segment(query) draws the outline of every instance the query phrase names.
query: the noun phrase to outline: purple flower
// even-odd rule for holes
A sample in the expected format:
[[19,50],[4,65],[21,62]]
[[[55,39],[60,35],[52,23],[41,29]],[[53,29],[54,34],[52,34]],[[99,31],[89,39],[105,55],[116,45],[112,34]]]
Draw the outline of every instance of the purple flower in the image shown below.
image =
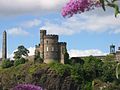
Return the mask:
[[71,0],[65,5],[67,6],[63,7],[62,12],[63,17],[69,16],[69,17],[73,16],[73,14],[81,13],[87,11],[94,9],[96,7],[102,6],[101,5],[101,3],[97,0]]
[[16,86],[11,90],[43,90],[41,87],[30,84],[20,84]]

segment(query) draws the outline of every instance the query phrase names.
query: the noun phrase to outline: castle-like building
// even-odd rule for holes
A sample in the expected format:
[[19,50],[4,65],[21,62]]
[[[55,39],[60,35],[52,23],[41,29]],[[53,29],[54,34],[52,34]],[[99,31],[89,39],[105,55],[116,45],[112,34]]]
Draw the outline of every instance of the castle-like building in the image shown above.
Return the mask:
[[[55,61],[59,62],[64,64],[65,62],[65,54],[67,50],[66,46],[66,42],[59,42],[58,39],[59,41],[59,36],[57,35],[51,35],[47,34],[46,30],[40,30],[40,44],[36,45],[35,52],[35,54],[39,54],[41,58],[42,60],[43,58],[44,63],[49,63]],[[2,58],[0,58],[0,63],[3,60],[7,59],[7,33],[5,30],[3,33],[2,48]],[[116,52],[115,47],[115,45],[111,45],[110,48],[110,54],[112,54],[113,55],[115,59],[114,60],[118,62],[120,62],[120,46]],[[105,56],[93,56],[102,60],[104,60],[106,58],[106,54]],[[30,60],[34,60],[34,55],[32,56],[26,57]],[[75,60],[79,58],[85,58],[83,57],[73,57],[72,60]]]
[[40,44],[36,45],[35,53],[40,53],[40,57],[44,60],[44,63],[49,63],[55,61],[59,62],[64,64],[65,61],[64,60],[66,48],[66,42],[58,42],[59,38],[59,36],[57,35],[52,35],[46,34],[46,30],[40,30]]

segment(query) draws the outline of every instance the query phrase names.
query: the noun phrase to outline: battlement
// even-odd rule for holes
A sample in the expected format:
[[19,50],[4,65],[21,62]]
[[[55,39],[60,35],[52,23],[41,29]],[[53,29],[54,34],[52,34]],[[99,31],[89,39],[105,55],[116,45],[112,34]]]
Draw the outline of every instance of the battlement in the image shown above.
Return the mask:
[[58,35],[51,34],[47,34],[49,35],[44,36],[44,39],[58,39]]
[[40,30],[41,33],[44,32],[46,33],[46,30]]
[[66,45],[68,43],[64,42],[60,42],[57,44],[62,45]]
[[40,44],[34,46],[37,48],[41,47],[40,46]]

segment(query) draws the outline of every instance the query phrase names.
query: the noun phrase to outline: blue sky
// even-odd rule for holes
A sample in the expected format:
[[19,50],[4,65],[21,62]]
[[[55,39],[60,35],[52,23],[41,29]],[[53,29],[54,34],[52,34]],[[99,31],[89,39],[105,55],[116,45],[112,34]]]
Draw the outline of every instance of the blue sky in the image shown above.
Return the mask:
[[[59,40],[60,41],[67,42],[67,46],[70,56],[99,55],[104,55],[109,52],[109,46],[112,44],[116,44],[116,50],[119,45],[120,47],[120,17],[119,15],[116,19],[114,16],[114,12],[110,9],[109,9],[105,12],[101,9],[97,9],[83,14],[75,15],[71,18],[63,18],[60,12],[60,11],[63,5],[64,6],[67,1],[68,0],[60,0],[54,1],[44,0],[13,0],[14,5],[10,4],[10,0],[1,0],[0,3],[0,47],[3,47],[2,46],[2,34],[4,30],[6,30],[8,34],[8,56],[10,57],[14,56],[12,54],[15,49],[20,45],[24,45],[26,47],[31,51],[30,55],[34,54],[34,46],[39,43],[40,38],[39,33],[40,29],[44,29],[47,30],[48,34],[56,34],[60,35]],[[1,56],[1,48],[0,49],[0,58]]]

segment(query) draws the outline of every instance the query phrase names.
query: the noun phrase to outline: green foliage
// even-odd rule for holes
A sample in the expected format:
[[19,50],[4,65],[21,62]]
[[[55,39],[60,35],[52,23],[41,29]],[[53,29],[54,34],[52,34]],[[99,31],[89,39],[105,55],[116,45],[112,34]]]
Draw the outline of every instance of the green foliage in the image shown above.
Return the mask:
[[6,60],[2,60],[2,64],[1,67],[4,68],[8,68],[12,66],[13,66],[13,61],[11,61],[8,59]]
[[17,51],[14,52],[14,59],[19,59],[23,57],[21,56],[28,56],[29,50],[28,50],[22,45],[20,46],[18,46]]
[[113,8],[115,12],[115,17],[120,13],[119,9],[119,5],[117,3],[118,0],[100,0],[100,2],[102,5],[103,10],[105,11],[106,10],[105,6],[108,6]]
[[116,63],[114,62],[104,62],[103,66],[102,67],[103,70],[102,75],[101,77],[102,81],[107,82],[113,82],[116,78]]
[[71,69],[71,77],[78,83],[82,83],[82,82],[84,79],[83,75],[84,76],[83,66],[79,64],[74,64]]
[[34,62],[43,63],[43,60],[40,56],[40,52],[35,52],[35,55]]
[[[47,80],[55,80],[56,76],[58,79],[59,80],[65,80],[63,79],[67,78],[67,80],[71,80],[75,85],[79,85],[80,90],[92,90],[93,86],[95,85],[98,87],[97,85],[103,86],[104,85],[108,86],[104,89],[107,90],[119,90],[120,84],[120,78],[117,79],[115,73],[116,75],[116,68],[117,64],[118,63],[109,61],[103,62],[100,60],[92,56],[88,57],[83,59],[84,63],[66,64],[61,64],[56,62],[48,64],[44,64],[29,62],[25,63],[25,59],[23,58],[15,60],[15,66],[14,66],[10,68],[2,69],[1,67],[0,72],[0,82],[2,83],[0,86],[0,87],[4,87],[4,89],[8,89],[9,88],[13,85],[16,85],[16,83],[25,83],[32,82],[38,84],[45,85],[43,84],[49,81]],[[94,85],[92,82],[95,80],[99,80],[100,82],[96,83],[95,81]],[[120,66],[118,66],[118,72],[120,72],[119,70]],[[54,76],[50,77],[52,73],[52,75]],[[98,90],[100,89],[96,89],[94,90]],[[21,64],[24,63],[26,64]],[[16,66],[18,67],[15,67]]]
[[94,78],[99,77],[101,76],[102,72],[102,66],[103,62],[100,60],[92,56],[91,56],[87,58],[85,58],[84,62],[85,60],[84,64],[83,69],[84,67],[84,73],[85,71],[84,76],[87,81],[92,81]]
[[21,64],[23,64],[27,61],[23,58],[21,58],[14,61],[14,66],[17,66]]
[[115,55],[111,54],[110,54],[106,56],[105,59],[106,62],[111,61],[115,62],[113,61],[115,61]]
[[65,73],[70,74],[70,72],[71,66],[66,64],[67,65],[63,64],[65,65],[55,62],[51,63],[48,65],[54,70],[61,76],[63,76]]

